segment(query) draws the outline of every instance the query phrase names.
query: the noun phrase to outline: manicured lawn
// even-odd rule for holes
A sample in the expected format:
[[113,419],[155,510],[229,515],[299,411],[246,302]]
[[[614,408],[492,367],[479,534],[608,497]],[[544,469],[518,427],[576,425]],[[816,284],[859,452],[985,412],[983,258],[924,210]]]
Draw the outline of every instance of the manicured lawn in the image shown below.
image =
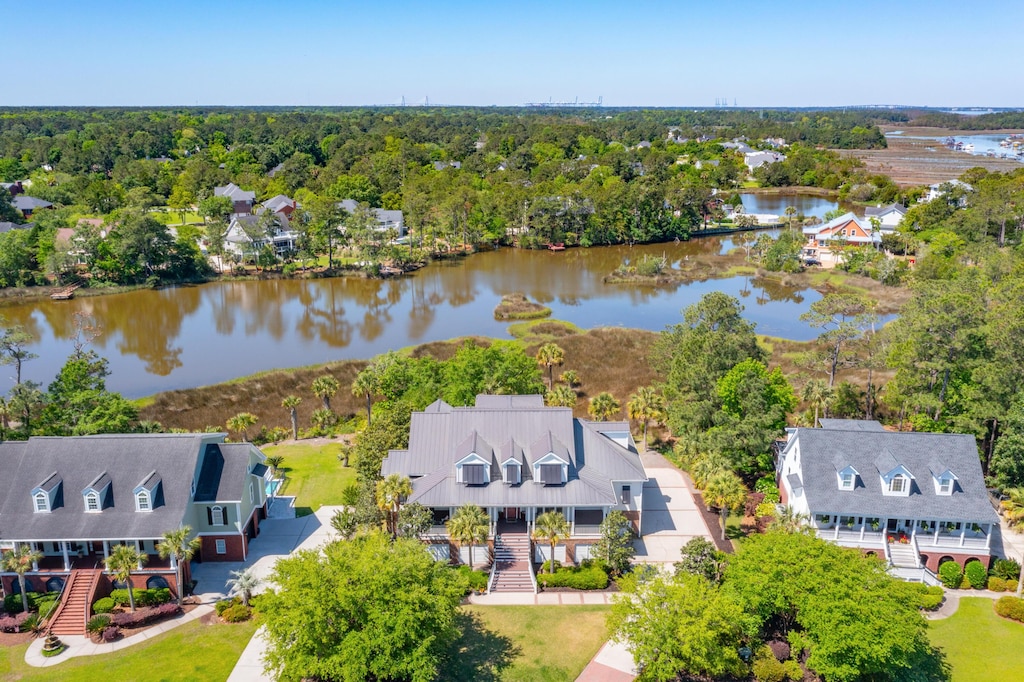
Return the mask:
[[949,618],[929,622],[929,632],[932,643],[941,649],[952,672],[951,678],[957,682],[989,682],[995,680],[1024,679],[1024,658],[1020,655],[1024,648],[1024,624],[1001,618],[995,614],[992,600],[985,598],[963,598],[956,613]]
[[559,682],[576,679],[608,637],[605,622],[610,607],[604,606],[464,606],[460,624],[464,633],[453,649],[449,668],[442,672],[441,680],[470,681]]
[[310,514],[323,505],[337,505],[342,503],[340,497],[343,488],[348,484],[355,481],[356,476],[355,467],[343,467],[337,456],[341,449],[340,443],[331,443],[324,445],[301,444],[295,444],[263,447],[262,451],[268,455],[280,455],[284,457],[282,469],[286,476],[286,483],[278,494],[293,495],[297,498],[295,504],[298,516]]
[[13,681],[56,680],[63,682],[95,682],[99,680],[129,680],[144,679],[150,682],[189,681],[198,680],[225,681],[257,627],[254,623],[205,625],[197,621],[193,621],[154,639],[111,654],[69,659],[56,667],[34,668],[24,663],[24,655],[28,645],[0,648],[0,679]]

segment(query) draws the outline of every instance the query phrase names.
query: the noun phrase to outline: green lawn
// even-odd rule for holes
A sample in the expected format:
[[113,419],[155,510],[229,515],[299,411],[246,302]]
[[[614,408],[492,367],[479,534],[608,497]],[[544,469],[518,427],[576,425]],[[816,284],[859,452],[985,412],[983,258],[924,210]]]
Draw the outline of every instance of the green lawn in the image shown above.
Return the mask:
[[284,457],[282,469],[286,476],[286,483],[278,494],[295,495],[297,514],[301,516],[311,514],[323,505],[337,505],[342,503],[340,498],[342,489],[348,484],[355,481],[356,473],[354,467],[343,467],[337,456],[341,449],[341,443],[331,443],[324,445],[294,444],[262,447],[262,451],[268,455],[280,455]]
[[957,612],[951,618],[928,622],[931,642],[942,650],[947,662],[951,666],[952,678],[956,682],[989,682],[995,680],[1024,679],[1024,658],[1020,655],[1024,648],[1024,624],[1001,618],[995,614],[992,600],[985,598],[962,598]]
[[608,637],[605,622],[610,607],[602,606],[466,606],[460,624],[464,633],[453,649],[448,669],[443,671],[439,679],[452,681],[497,682],[559,682],[576,679]]
[[98,680],[135,680],[144,679],[148,682],[207,680],[226,680],[257,626],[253,623],[205,625],[197,621],[192,621],[154,639],[125,649],[114,654],[72,658],[55,667],[34,668],[23,662],[27,644],[11,647],[0,647],[0,679],[11,681],[56,680],[63,682],[94,682]]

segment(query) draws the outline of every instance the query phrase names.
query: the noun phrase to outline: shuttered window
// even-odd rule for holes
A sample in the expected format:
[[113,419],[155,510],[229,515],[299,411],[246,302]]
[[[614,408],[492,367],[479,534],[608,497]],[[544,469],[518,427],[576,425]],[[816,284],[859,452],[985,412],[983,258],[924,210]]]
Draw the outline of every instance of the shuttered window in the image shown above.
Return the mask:
[[557,464],[545,464],[540,466],[541,480],[544,485],[556,485],[562,483],[562,466]]
[[462,470],[464,483],[471,485],[480,485],[486,482],[485,478],[484,465],[474,464],[472,465],[463,465]]

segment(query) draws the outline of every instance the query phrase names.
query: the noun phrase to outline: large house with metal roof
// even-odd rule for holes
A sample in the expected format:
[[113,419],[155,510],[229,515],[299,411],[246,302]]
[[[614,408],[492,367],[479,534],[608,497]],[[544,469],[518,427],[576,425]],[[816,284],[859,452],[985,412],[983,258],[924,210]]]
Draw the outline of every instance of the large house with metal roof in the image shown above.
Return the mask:
[[[479,395],[473,407],[453,407],[441,400],[412,415],[409,448],[391,451],[382,464],[383,475],[401,474],[411,479],[413,491],[407,502],[421,504],[432,511],[435,525],[427,539],[437,558],[450,558],[450,545],[445,523],[461,505],[474,504],[484,509],[489,517],[491,542],[502,537],[507,544],[518,535],[528,545],[528,536],[538,516],[547,511],[560,511],[570,523],[570,537],[557,546],[554,557],[560,561],[577,562],[588,557],[599,537],[599,525],[611,510],[622,510],[640,532],[643,484],[648,479],[626,422],[595,422],[574,418],[571,409],[545,406],[541,395],[505,396]],[[537,542],[533,558],[537,561],[547,560],[551,547]]]
[[953,560],[962,566],[976,558],[988,567],[991,557],[1001,551],[999,520],[986,489],[975,439],[971,435],[886,431],[878,421],[820,419],[821,428],[799,428],[792,431],[778,463],[778,477],[782,502],[804,516],[820,537],[885,558],[897,574],[914,579],[923,579],[922,568],[935,573],[942,562]]
[[[222,434],[127,434],[74,437],[32,437],[28,441],[0,443],[0,552],[18,545],[30,545],[44,555],[26,576],[29,591],[58,591],[78,574],[91,585],[88,604],[115,587],[103,564],[115,544],[133,545],[148,556],[132,579],[133,587],[169,587],[177,594],[176,567],[172,560],[161,559],[156,547],[164,533],[188,524],[202,541],[196,561],[238,561],[246,559],[249,541],[258,533],[260,520],[266,517],[267,499],[265,456],[248,443],[226,443]],[[3,592],[8,595],[20,589],[15,573],[0,573]],[[189,566],[182,566],[183,581],[190,581]]]

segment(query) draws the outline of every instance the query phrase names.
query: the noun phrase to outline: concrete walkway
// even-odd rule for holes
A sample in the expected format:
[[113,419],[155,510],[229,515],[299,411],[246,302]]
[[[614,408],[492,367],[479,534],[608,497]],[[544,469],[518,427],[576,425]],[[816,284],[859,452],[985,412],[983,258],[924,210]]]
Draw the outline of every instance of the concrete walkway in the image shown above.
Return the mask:
[[623,643],[610,641],[605,643],[577,679],[577,682],[630,682],[635,679],[638,673],[636,669],[632,655]]
[[481,595],[471,595],[467,598],[465,603],[476,605],[493,606],[526,605],[611,605],[615,592],[586,591],[588,592],[557,592],[525,593],[497,593]]
[[682,472],[663,456],[655,452],[647,452],[640,455],[649,479],[643,488],[642,537],[635,542],[637,552],[633,562],[665,566],[679,560],[681,547],[695,537],[703,537],[713,542],[711,532],[695,502],[692,492]]
[[941,606],[935,611],[924,613],[927,620],[938,620],[947,618],[953,615],[958,609],[960,604],[960,600],[964,598],[987,598],[994,601],[1005,596],[1015,596],[1015,592],[997,592],[986,590],[945,590],[944,600]]
[[56,657],[45,657],[41,654],[45,638],[38,638],[31,643],[26,652],[25,660],[29,665],[37,667],[48,667],[57,665],[71,658],[112,653],[143,642],[201,617],[213,611],[213,606],[201,605],[187,613],[172,620],[164,621],[138,634],[127,637],[112,643],[96,643],[86,636],[61,636],[61,640],[68,648]]
[[256,632],[244,650],[226,682],[274,682],[274,678],[266,675],[263,668],[262,653],[267,645],[265,638],[265,627],[261,626]]

